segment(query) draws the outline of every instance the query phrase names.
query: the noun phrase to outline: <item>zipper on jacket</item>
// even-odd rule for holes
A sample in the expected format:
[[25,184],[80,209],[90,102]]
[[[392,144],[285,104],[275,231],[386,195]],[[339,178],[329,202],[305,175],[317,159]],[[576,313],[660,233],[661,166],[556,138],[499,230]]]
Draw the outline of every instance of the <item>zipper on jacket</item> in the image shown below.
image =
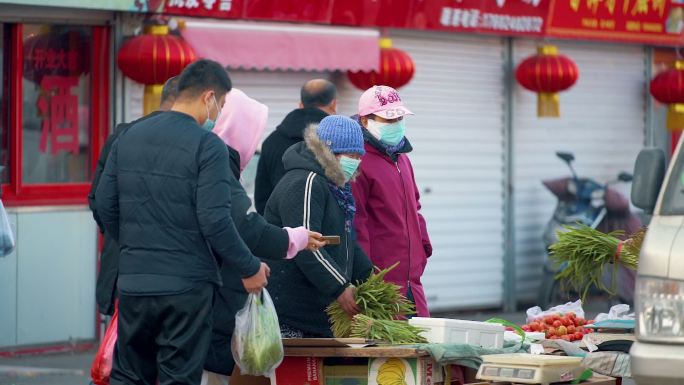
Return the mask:
[[406,204],[407,200],[407,197],[405,185],[403,181],[403,177],[400,168],[398,164],[398,160],[394,162],[398,172],[404,195],[403,203],[404,207],[405,215],[406,233],[408,241],[408,259],[407,282],[407,296],[410,289],[411,262],[411,255],[412,257],[411,248],[411,235],[409,234],[408,215],[408,208]]
[[[351,234],[351,230],[348,230],[345,239],[346,258],[345,265],[345,274],[349,277],[349,281],[353,284],[353,282],[351,282],[353,277],[349,274],[349,238]],[[353,268],[352,271],[353,273]]]

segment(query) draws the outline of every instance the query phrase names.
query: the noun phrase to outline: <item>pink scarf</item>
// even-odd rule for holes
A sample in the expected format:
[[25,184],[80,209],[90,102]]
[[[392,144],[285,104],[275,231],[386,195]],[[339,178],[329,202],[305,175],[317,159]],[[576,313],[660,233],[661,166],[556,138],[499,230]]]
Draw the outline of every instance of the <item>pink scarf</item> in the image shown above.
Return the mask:
[[265,130],[268,116],[268,107],[265,105],[249,97],[241,90],[234,88],[226,95],[225,103],[218,120],[213,130],[225,143],[240,153],[240,170],[242,171],[250,161],[254,154]]

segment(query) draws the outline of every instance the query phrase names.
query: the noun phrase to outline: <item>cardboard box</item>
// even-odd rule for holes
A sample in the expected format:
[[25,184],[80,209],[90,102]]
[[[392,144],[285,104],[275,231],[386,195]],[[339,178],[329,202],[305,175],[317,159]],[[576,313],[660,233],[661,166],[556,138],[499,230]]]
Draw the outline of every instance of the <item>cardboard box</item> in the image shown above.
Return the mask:
[[304,384],[313,385],[325,385],[323,374],[323,359],[318,357],[285,357],[280,366],[276,369],[275,376],[271,377],[270,385],[300,385]]
[[366,363],[362,365],[324,365],[323,372],[324,370],[325,385],[368,385],[368,363],[366,359]]
[[437,364],[430,358],[372,358],[369,360],[368,373],[368,385],[377,385],[392,384],[401,381],[407,385],[433,385],[443,382],[443,378],[442,367]]

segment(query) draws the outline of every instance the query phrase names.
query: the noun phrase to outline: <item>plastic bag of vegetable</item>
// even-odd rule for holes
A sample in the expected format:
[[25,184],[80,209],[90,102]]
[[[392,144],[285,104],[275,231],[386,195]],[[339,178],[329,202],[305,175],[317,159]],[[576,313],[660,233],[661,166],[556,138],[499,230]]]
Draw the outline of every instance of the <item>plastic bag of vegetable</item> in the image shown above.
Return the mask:
[[235,329],[232,338],[232,353],[236,363],[240,369],[241,374],[247,375],[271,377],[284,358],[284,354],[279,323],[275,308],[268,291],[264,288],[260,294],[249,294],[246,304],[236,315]]

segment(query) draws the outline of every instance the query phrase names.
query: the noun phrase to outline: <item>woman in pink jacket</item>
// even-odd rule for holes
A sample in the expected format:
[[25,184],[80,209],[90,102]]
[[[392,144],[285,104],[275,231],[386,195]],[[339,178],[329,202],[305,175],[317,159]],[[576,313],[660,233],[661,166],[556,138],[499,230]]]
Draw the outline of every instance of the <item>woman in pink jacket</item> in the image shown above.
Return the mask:
[[416,185],[412,166],[407,154],[413,149],[405,136],[405,116],[413,114],[403,104],[397,90],[386,86],[374,86],[362,95],[359,102],[359,122],[363,126],[366,153],[359,169],[359,174],[353,184],[352,190],[356,203],[355,227],[358,241],[375,266],[386,268],[398,262],[398,266],[387,275],[387,279],[402,287],[403,293],[416,304],[417,316],[428,317],[429,313],[421,278],[432,250],[424,218],[420,213],[419,193]]

